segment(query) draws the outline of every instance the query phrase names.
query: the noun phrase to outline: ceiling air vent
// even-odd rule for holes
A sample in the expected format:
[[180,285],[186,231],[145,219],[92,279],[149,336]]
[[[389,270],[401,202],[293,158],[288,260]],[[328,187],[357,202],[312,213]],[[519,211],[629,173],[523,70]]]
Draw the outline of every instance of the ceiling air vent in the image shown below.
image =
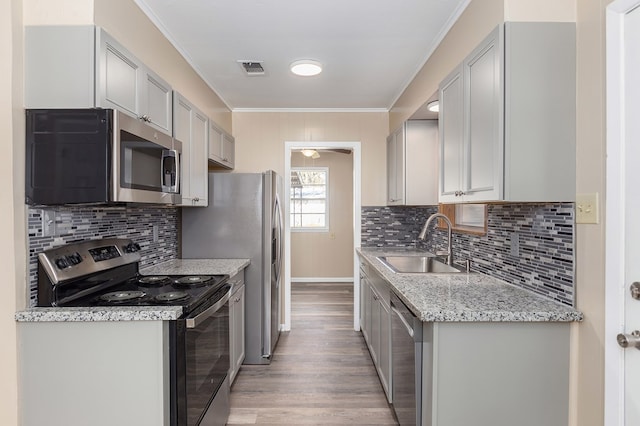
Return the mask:
[[256,76],[265,75],[265,70],[260,61],[238,61],[248,76]]

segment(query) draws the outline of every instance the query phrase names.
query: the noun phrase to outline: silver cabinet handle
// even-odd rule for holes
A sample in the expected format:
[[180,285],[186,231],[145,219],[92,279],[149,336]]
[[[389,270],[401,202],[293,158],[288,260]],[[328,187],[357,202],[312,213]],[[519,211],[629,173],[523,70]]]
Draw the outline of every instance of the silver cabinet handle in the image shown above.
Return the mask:
[[623,333],[617,335],[617,342],[622,348],[635,347],[636,349],[640,349],[640,331],[636,330],[629,334],[621,334]]
[[636,300],[640,300],[640,282],[634,282],[630,287],[631,294],[632,298]]

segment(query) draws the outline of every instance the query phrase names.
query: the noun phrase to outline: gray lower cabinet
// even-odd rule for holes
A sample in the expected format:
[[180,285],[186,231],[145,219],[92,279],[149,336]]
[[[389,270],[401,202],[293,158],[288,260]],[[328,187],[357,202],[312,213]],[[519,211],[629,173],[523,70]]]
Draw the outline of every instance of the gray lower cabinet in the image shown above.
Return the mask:
[[17,322],[18,340],[21,426],[57,425],[72,426],[110,426],[117,425],[170,426],[170,395],[169,334],[167,321],[80,321],[76,322]]
[[361,264],[361,328],[371,356],[377,371],[381,384],[390,403],[392,401],[391,382],[391,341],[390,292],[387,282],[364,264]]
[[245,295],[244,270],[243,270],[229,279],[233,284],[233,290],[229,303],[230,344],[230,354],[231,366],[229,374],[230,384],[234,384],[233,383],[245,358]]
[[91,25],[78,26],[25,26],[25,107],[30,108],[114,108],[144,121],[163,133],[172,135],[172,87],[101,28]]
[[439,323],[423,323],[422,426],[490,425],[495,426],[566,426],[568,422],[569,368],[569,352],[570,324],[563,322],[496,322],[492,323],[474,322],[443,322]]

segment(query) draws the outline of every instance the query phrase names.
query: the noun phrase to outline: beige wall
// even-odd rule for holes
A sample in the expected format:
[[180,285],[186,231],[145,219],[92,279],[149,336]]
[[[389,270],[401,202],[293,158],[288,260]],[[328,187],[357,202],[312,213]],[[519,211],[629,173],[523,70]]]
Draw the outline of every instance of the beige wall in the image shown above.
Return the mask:
[[88,25],[95,24],[102,27],[150,68],[168,82],[175,89],[191,101],[214,121],[230,133],[232,129],[230,111],[222,101],[203,81],[174,47],[170,43],[132,0],[24,0],[25,25]]
[[[577,364],[574,368],[577,374],[575,416],[574,426],[599,426],[603,424],[604,396],[604,293],[605,273],[604,269],[605,245],[604,208],[598,225],[578,225],[576,238],[577,306],[585,315],[585,321],[577,326],[577,346],[573,348],[573,364]],[[577,1],[577,183],[577,193],[601,193],[601,207],[605,201],[605,11],[609,0]]]
[[384,112],[365,112],[359,113],[341,112],[233,112],[233,131],[236,141],[236,172],[254,172],[272,169],[281,174],[284,174],[284,142],[289,141],[293,142],[308,141],[360,141],[362,154],[362,189],[361,202],[363,206],[375,206],[386,205],[386,137],[389,133],[388,122],[388,114]]
[[6,190],[2,192],[0,206],[0,239],[3,243],[0,253],[0,266],[3,271],[2,297],[0,299],[0,334],[2,341],[0,348],[0,424],[9,426],[18,424],[17,346],[16,341],[16,325],[13,318],[16,311],[25,307],[27,290],[26,285],[26,232],[24,202],[24,126],[22,69],[23,57],[22,4],[21,0],[0,2],[0,54],[4,59],[0,64],[0,139],[5,155],[13,159],[0,169],[0,181],[4,182]]
[[353,155],[331,152],[322,152],[320,158],[314,159],[305,157],[300,153],[292,153],[291,162],[292,167],[329,167],[329,232],[291,232],[291,275],[293,282],[298,278],[306,278],[353,277]]

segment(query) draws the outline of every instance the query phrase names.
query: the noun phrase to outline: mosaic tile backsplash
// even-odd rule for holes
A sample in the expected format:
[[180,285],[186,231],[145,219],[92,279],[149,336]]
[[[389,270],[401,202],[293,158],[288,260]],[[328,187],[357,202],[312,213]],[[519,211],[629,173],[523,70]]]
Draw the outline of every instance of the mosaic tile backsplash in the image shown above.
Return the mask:
[[37,293],[37,255],[42,251],[72,242],[113,237],[130,238],[141,246],[141,267],[151,266],[177,257],[178,249],[178,207],[105,207],[101,208],[81,207],[54,207],[46,210],[56,212],[56,236],[43,236],[42,221],[42,209],[28,208],[28,238],[30,301],[31,306],[35,306]]
[[[452,240],[454,259],[459,262],[472,259],[471,271],[486,274],[519,286],[569,306],[574,306],[575,300],[575,225],[575,210],[573,202],[556,204],[488,204],[488,228],[485,236],[454,233]],[[436,206],[422,207],[362,207],[362,247],[398,247],[415,246],[417,237],[428,216],[438,211]],[[425,248],[431,252],[443,250],[446,245],[446,230],[436,230],[429,233]],[[517,239],[517,254],[511,253],[512,239]]]

